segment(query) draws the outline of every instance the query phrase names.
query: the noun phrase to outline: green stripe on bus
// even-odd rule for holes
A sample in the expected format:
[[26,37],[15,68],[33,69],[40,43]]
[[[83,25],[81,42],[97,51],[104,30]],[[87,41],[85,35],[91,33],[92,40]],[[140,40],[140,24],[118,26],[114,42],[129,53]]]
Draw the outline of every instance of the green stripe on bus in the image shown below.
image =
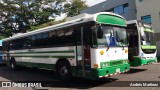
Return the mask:
[[156,49],[156,46],[142,46],[142,49]]
[[97,20],[95,20],[99,23],[107,24],[114,25],[122,26],[126,26],[126,21],[122,18],[118,16],[110,15],[104,14],[99,15],[97,16]]
[[156,46],[151,46],[151,49],[156,49]]
[[101,77],[99,76],[104,76],[109,74],[113,74],[117,73],[116,69],[120,69],[120,72],[127,71],[125,70],[130,70],[130,65],[128,64],[124,64],[120,65],[111,67],[103,68],[104,69],[100,68],[96,69],[92,68],[88,71],[85,72],[85,76],[84,77],[82,73],[84,72],[81,70],[77,70],[77,77],[81,77],[95,80],[99,78]]
[[[120,69],[120,72],[127,71],[125,70],[130,70],[130,65],[128,64],[123,64],[121,65],[115,66],[101,69],[97,69],[98,75],[99,76],[104,76],[108,74],[114,74],[118,71],[115,70],[118,68]],[[108,71],[108,72],[107,73],[107,71]]]
[[144,59],[137,57],[139,56],[134,56],[134,60],[133,60],[130,62],[131,66],[135,66],[133,67],[139,66],[143,64],[147,64],[151,62],[157,62],[157,57],[149,59]]
[[145,28],[145,30],[143,31],[149,32],[153,32],[153,30],[149,28]]
[[25,57],[38,58],[74,58],[74,56],[10,56],[13,57]]
[[38,52],[21,52],[9,53],[10,54],[31,54],[44,53],[74,53],[74,51],[46,51],[40,52],[36,51]]
[[19,65],[30,67],[34,67],[41,68],[54,70],[55,68],[55,64],[51,64],[37,63],[25,62],[21,62],[17,61],[16,64]]

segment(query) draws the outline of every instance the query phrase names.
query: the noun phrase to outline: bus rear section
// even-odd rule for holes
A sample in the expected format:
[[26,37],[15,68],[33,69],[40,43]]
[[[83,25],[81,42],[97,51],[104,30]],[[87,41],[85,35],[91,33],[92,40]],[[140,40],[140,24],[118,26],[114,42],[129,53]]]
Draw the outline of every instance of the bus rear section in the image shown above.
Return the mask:
[[154,39],[154,35],[153,30],[150,24],[140,21],[133,20],[131,21],[126,22],[128,23],[127,28],[127,32],[128,32],[130,37],[129,46],[129,58],[131,66],[137,66],[151,64],[157,62],[157,59],[156,54],[157,50]]

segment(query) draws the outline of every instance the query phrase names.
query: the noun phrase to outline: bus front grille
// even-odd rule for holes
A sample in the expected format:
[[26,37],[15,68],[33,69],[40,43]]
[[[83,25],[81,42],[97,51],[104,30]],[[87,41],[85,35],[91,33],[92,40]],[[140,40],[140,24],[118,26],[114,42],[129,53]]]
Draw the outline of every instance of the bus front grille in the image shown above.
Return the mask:
[[110,62],[110,66],[113,66],[123,64],[123,63],[122,59],[121,61],[116,61]]

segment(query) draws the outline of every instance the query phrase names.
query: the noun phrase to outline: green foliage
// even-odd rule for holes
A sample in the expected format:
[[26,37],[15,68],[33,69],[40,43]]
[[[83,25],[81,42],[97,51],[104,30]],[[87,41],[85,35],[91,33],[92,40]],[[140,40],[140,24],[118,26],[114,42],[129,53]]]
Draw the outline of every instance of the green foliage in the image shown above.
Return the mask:
[[51,21],[37,26],[31,26],[31,30],[30,28],[31,31],[36,30],[42,28],[43,28],[54,25],[59,24],[66,21],[66,19],[62,19],[64,20],[56,21]]
[[4,36],[0,36],[0,40],[3,39],[7,38]]
[[23,33],[29,31],[30,31],[48,26],[49,26],[66,21],[65,20],[59,21],[54,22],[54,19],[52,20],[48,19],[51,18],[55,18],[56,16],[61,14],[62,13],[68,13],[68,16],[73,16],[79,14],[81,10],[87,7],[87,6],[85,3],[85,1],[77,0],[71,0],[71,2],[66,3],[66,0],[1,0],[5,3],[0,3],[0,34],[3,36],[7,37],[11,36],[16,33]]
[[65,9],[67,13],[68,11],[68,16],[71,16],[69,17],[74,16],[80,14],[80,11],[88,7],[85,3],[87,1],[81,0],[72,0],[70,4],[69,3],[65,5]]
[[10,36],[14,34],[15,33],[26,32],[31,29],[33,30],[36,26],[46,23],[50,21],[49,17],[55,18],[55,16],[60,14],[62,9],[60,5],[66,0],[3,0],[4,3],[0,3],[0,15],[1,19],[3,18],[2,22],[0,22],[0,33],[7,35],[5,36]]

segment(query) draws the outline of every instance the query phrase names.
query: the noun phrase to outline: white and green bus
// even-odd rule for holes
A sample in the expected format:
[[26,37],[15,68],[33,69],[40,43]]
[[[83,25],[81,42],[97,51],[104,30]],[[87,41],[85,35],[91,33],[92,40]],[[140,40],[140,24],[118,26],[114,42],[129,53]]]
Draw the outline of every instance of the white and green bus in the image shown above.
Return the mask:
[[132,21],[127,21],[127,33],[129,33],[129,61],[131,66],[137,66],[149,64],[157,62],[156,51],[157,50],[156,47],[154,40],[154,35],[153,31],[154,32],[150,24],[140,21],[134,20],[130,20]]
[[67,79],[72,76],[81,77],[83,78],[94,79],[109,77],[115,74],[122,73],[129,71],[130,67],[128,60],[128,46],[126,30],[126,20],[122,17],[116,14],[105,12],[101,12],[93,15],[88,14],[84,14],[82,17],[59,24],[33,31],[7,38],[3,40],[3,49],[4,55],[3,60],[5,60],[13,70],[20,66],[35,67],[44,69],[55,70],[57,74],[60,79]]

